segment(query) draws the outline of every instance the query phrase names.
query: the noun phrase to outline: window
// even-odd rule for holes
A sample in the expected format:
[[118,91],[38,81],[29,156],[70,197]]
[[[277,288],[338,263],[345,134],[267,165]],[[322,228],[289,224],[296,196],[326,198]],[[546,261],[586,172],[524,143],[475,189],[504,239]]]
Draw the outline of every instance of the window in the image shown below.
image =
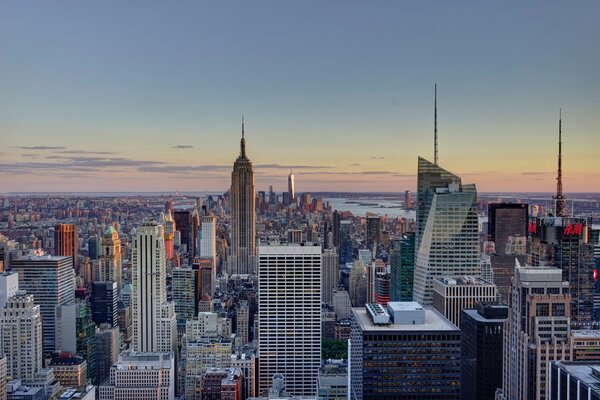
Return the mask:
[[549,304],[547,303],[540,303],[536,304],[536,316],[549,316]]

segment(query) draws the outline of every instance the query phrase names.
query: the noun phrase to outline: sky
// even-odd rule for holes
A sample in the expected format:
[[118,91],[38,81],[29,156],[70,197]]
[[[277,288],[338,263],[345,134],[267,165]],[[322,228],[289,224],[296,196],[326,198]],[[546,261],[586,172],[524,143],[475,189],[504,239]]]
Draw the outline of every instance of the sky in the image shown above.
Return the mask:
[[290,166],[294,167],[297,191],[400,191],[416,189],[417,156],[433,159],[433,83],[438,85],[439,160],[442,167],[477,185],[478,191],[554,191],[555,183],[559,108],[563,117],[563,174],[565,192],[600,191],[600,30],[598,1],[457,2],[351,1],[259,1],[179,2],[123,1],[84,2],[72,1],[0,1],[0,192],[73,191],[221,191],[229,188],[232,165],[239,152],[241,114],[245,116],[247,152],[254,165],[257,190],[284,190]]

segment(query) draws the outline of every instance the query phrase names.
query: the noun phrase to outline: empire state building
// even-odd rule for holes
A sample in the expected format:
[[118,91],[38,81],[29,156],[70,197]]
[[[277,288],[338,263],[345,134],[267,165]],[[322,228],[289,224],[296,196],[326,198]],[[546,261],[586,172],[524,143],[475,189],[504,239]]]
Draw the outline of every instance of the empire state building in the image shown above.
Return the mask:
[[243,117],[242,120],[242,133],[240,153],[233,166],[230,195],[232,215],[231,222],[231,239],[230,256],[228,264],[228,272],[230,275],[235,274],[254,274],[256,262],[256,235],[255,226],[256,222],[255,205],[255,189],[252,162],[247,158],[245,145],[244,126]]

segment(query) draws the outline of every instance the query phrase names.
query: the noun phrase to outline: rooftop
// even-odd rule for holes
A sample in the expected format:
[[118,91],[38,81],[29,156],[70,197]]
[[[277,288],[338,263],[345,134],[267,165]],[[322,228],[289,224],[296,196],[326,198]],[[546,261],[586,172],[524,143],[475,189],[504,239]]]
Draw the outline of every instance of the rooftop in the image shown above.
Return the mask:
[[365,308],[354,308],[352,309],[355,319],[362,331],[386,332],[409,331],[419,332],[424,331],[450,331],[459,332],[460,330],[436,311],[432,309],[425,309],[425,324],[400,324],[378,325],[374,325],[369,317]]
[[565,371],[572,376],[596,390],[598,390],[597,386],[600,382],[597,376],[600,370],[600,362],[557,361],[558,362],[553,362]]

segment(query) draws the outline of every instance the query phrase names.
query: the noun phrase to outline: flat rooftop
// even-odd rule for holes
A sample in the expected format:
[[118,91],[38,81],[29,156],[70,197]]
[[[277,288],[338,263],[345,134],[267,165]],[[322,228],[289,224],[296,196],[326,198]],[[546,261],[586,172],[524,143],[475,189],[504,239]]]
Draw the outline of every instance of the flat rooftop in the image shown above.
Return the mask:
[[363,306],[362,308],[352,308],[355,319],[363,331],[383,332],[412,331],[416,332],[423,331],[439,331],[460,332],[460,330],[436,311],[431,309],[425,309],[425,324],[400,324],[378,325],[374,325],[368,315],[366,310]]
[[501,323],[505,322],[508,318],[486,318],[480,314],[478,312],[476,309],[465,309],[463,311],[476,321],[486,323]]
[[598,378],[592,375],[592,371],[600,369],[600,362],[570,362],[560,361],[556,363],[563,369],[571,375],[575,377],[579,380],[583,382],[597,391],[598,390],[597,386],[600,382]]

